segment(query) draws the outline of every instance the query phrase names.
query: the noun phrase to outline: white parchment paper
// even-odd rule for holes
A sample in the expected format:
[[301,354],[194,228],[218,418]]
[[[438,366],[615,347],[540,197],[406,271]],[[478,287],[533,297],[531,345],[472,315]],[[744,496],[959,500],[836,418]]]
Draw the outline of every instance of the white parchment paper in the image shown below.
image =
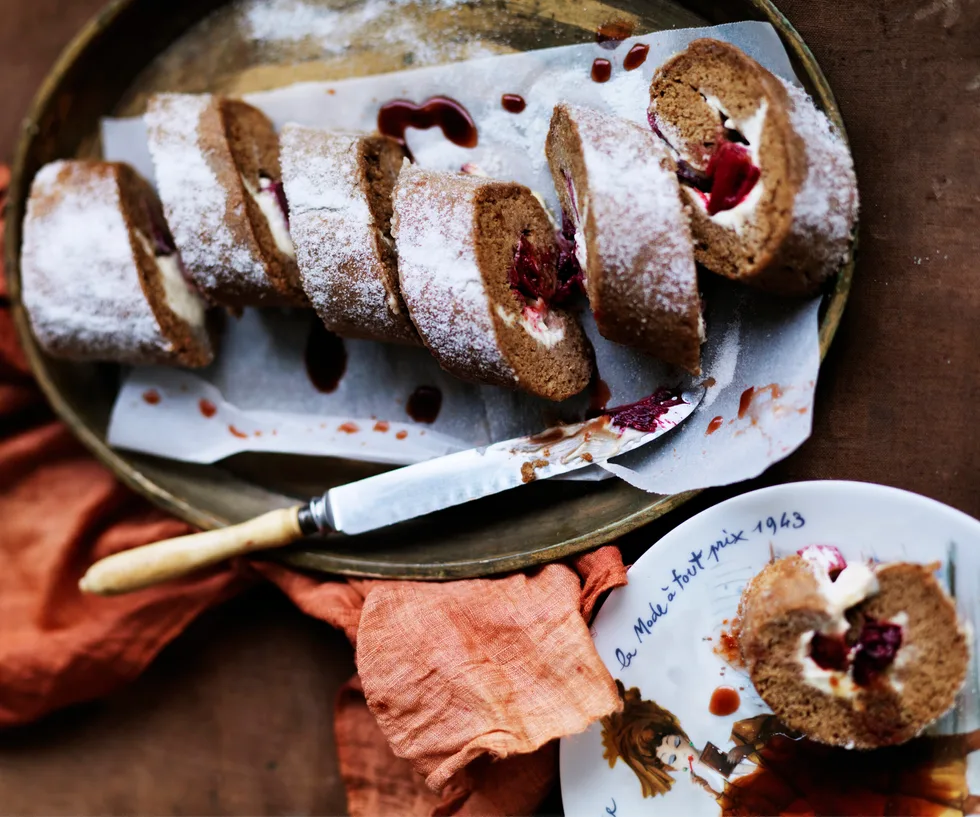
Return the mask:
[[[304,366],[304,349],[314,315],[301,311],[247,309],[241,318],[228,320],[218,361],[202,372],[140,367],[128,373],[113,410],[108,436],[111,445],[185,461],[213,462],[243,450],[346,457],[400,465],[541,430],[560,420],[580,420],[589,404],[588,393],[558,405],[501,389],[468,385],[446,375],[426,352],[364,341],[345,341],[347,364],[336,391],[325,395],[313,388]],[[448,95],[465,105],[478,126],[479,144],[472,150],[450,144],[438,129],[408,132],[407,140],[417,162],[424,166],[453,171],[470,162],[494,177],[517,180],[540,192],[556,214],[559,210],[543,150],[552,106],[561,99],[606,110],[645,123],[649,82],[658,64],[702,35],[732,41],[778,75],[795,80],[785,51],[771,25],[755,22],[656,33],[629,38],[613,52],[589,43],[328,83],[305,83],[245,97],[281,126],[287,122],[373,131],[379,105],[395,97],[421,101],[433,95]],[[819,359],[817,301],[779,301],[713,277],[706,284],[708,340],[704,348],[703,378],[709,385],[703,404],[678,430],[604,468],[649,492],[668,493],[749,479],[797,448],[809,435]],[[609,407],[641,399],[659,386],[686,384],[686,375],[600,337],[587,310],[582,320],[596,351],[598,373],[610,390]],[[129,162],[151,180],[154,176],[141,119],[103,121],[105,158]],[[420,385],[439,388],[443,405],[433,425],[413,423],[405,409],[410,394]],[[622,58],[637,41],[650,46],[648,59],[638,70],[622,70]],[[588,76],[596,56],[613,61],[613,79],[602,85]],[[521,94],[528,106],[519,116],[504,111],[499,102],[503,93]],[[214,405],[215,413],[200,411],[202,399]],[[582,476],[596,478],[602,472],[595,467]]]

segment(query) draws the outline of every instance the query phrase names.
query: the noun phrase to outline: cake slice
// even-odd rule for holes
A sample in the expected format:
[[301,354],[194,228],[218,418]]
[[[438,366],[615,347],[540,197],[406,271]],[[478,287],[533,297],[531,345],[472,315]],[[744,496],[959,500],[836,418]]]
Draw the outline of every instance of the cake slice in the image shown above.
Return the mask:
[[283,182],[290,205],[291,233],[295,244],[302,285],[313,306],[328,329],[341,336],[418,345],[419,339],[398,289],[397,258],[391,233],[392,191],[406,153],[399,143],[385,136],[324,130],[287,124],[281,135]]
[[561,205],[564,240],[574,243],[573,253],[583,272],[585,287],[600,333],[610,340],[629,346],[698,374],[700,370],[700,350],[704,334],[690,225],[676,174],[676,166],[662,142],[647,129],[628,120],[562,102],[554,108],[545,149]]
[[814,546],[769,564],[743,591],[740,607],[742,656],[758,693],[784,723],[817,742],[850,748],[866,749],[898,744],[913,738],[952,707],[965,679],[969,657],[967,638],[952,602],[933,574],[935,567],[908,563],[848,564],[834,547]]
[[395,187],[392,232],[396,241],[400,287],[410,315],[422,339],[444,369],[467,381],[522,389],[550,400],[563,400],[586,388],[592,372],[592,350],[576,318],[558,305],[569,286],[558,277],[558,248],[555,231],[545,210],[528,187],[478,176],[425,170],[405,162]]
[[126,164],[92,161],[57,161],[42,167],[33,181],[24,222],[21,267],[24,303],[35,335],[41,346],[53,356],[82,360],[102,360],[137,364],[166,363],[197,367],[209,364],[213,357],[204,302],[184,276],[181,262],[153,189]]
[[691,209],[696,259],[711,271],[784,295],[809,295],[818,291],[848,257],[859,203],[852,159],[844,140],[803,91],[773,75],[733,45],[710,39],[698,39],[655,71],[651,86],[648,115],[651,126],[672,149]]
[[298,268],[288,226],[288,211],[281,183],[278,139],[271,122],[263,113],[241,101],[208,95],[164,94],[151,97],[145,119],[160,195],[177,244],[189,272],[199,289],[214,303],[232,307],[255,306],[309,305],[299,282]]

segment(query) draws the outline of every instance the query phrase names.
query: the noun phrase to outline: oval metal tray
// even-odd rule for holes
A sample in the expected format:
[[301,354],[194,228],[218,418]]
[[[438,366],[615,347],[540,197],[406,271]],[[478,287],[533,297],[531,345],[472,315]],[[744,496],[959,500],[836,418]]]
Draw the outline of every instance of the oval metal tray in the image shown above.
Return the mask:
[[[398,5],[398,21],[424,34],[417,47],[385,35],[391,18],[371,20],[349,36],[350,46],[339,55],[324,55],[305,41],[257,45],[241,35],[238,7],[213,0],[117,0],[91,21],[68,47],[43,84],[26,119],[15,162],[5,247],[9,291],[19,334],[34,373],[56,411],[91,451],[127,484],[177,516],[205,529],[220,526],[313,496],[330,487],[377,472],[378,466],[342,460],[262,454],[239,455],[214,466],[191,465],[108,448],[105,433],[118,382],[118,369],[110,365],[85,365],[49,359],[35,344],[20,302],[19,255],[22,217],[30,181],[42,164],[60,157],[98,155],[99,117],[141,113],[148,95],[159,90],[214,91],[235,94],[281,86],[299,80],[334,79],[401,69],[407,65],[448,61],[466,54],[466,44],[475,41],[502,51],[534,49],[594,40],[596,26],[614,19],[632,20],[638,32],[747,20],[767,20],[777,29],[806,88],[839,126],[843,127],[831,90],[809,50],[786,19],[768,0],[665,0],[567,3],[562,0],[505,0],[454,7]],[[591,548],[622,535],[684,503],[693,493],[663,497],[649,495],[615,479],[599,484],[541,483],[370,534],[309,541],[276,556],[307,569],[344,574],[430,579],[476,576],[522,568]],[[820,344],[824,356],[837,328],[851,285],[853,262],[841,271],[821,313]],[[355,14],[359,3],[316,1]]]

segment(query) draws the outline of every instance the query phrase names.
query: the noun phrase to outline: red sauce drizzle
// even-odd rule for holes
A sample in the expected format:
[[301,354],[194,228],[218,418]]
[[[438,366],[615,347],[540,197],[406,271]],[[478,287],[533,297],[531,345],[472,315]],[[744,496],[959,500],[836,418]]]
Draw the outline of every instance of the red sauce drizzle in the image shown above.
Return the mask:
[[475,148],[478,143],[478,130],[467,109],[455,100],[442,96],[436,96],[428,99],[419,105],[409,100],[398,99],[385,103],[379,110],[377,120],[378,131],[405,145],[405,131],[410,127],[418,129],[427,129],[438,126],[449,141],[464,148]]
[[522,96],[508,93],[502,95],[501,102],[503,108],[510,113],[517,114],[523,112],[526,107],[526,102]]
[[212,402],[206,399],[201,399],[199,402],[199,409],[202,415],[206,418],[211,418],[217,413],[217,407]]
[[345,422],[339,426],[337,430],[343,433],[350,434],[355,433],[359,431],[359,427],[355,423],[351,422]]
[[305,349],[305,364],[308,376],[314,387],[320,392],[329,393],[335,391],[346,369],[347,357],[345,348],[341,338],[327,329],[320,321],[316,320],[312,325]]
[[441,392],[438,388],[429,386],[419,386],[408,399],[406,410],[409,416],[416,422],[431,424],[435,421],[441,408],[442,398]]
[[374,424],[373,429],[374,431],[383,433],[388,431],[390,427],[389,423],[387,421],[379,420]]
[[395,438],[399,440],[407,439],[408,432],[404,430],[400,430],[395,434]]
[[603,48],[612,50],[618,47],[621,42],[631,36],[635,30],[635,23],[629,20],[623,19],[614,19],[598,26],[595,37],[597,43]]
[[606,82],[610,79],[612,70],[611,62],[603,58],[596,58],[593,63],[591,71],[591,76],[592,80],[598,83],[602,83]]
[[725,686],[720,686],[713,691],[709,705],[709,712],[714,715],[719,716],[725,716],[730,715],[737,711],[740,705],[740,697],[737,690],[731,687]]
[[238,429],[233,425],[229,425],[228,428],[229,432],[234,436],[240,438],[246,438],[249,436]]
[[600,414],[604,412],[611,397],[611,392],[608,385],[602,379],[597,377],[593,382],[590,398],[590,403],[589,408],[591,413]]
[[773,401],[783,396],[783,389],[777,384],[770,384],[763,387],[750,387],[743,392],[740,398],[738,414],[738,419],[743,419],[751,407],[756,397],[761,394],[765,393],[769,393]]
[[147,404],[156,405],[161,402],[161,397],[158,391],[154,389],[146,390],[142,395],[142,398]]
[[755,387],[749,387],[741,395],[738,413],[738,418],[743,419],[748,411],[754,398],[756,390]]
[[625,70],[630,71],[640,67],[646,60],[649,52],[649,45],[638,43],[630,49],[623,61],[623,66]]
[[720,428],[723,423],[723,416],[716,416],[708,424],[706,432],[706,436],[714,433]]

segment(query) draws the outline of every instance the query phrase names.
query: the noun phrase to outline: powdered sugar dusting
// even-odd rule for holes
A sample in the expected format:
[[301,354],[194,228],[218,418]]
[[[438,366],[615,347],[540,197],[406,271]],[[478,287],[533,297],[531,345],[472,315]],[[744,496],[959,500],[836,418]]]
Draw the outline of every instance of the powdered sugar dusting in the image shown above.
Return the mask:
[[[590,211],[595,229],[586,231],[590,243],[589,254],[596,252],[606,277],[616,276],[616,285],[628,291],[642,313],[666,313],[685,314],[698,310],[697,280],[689,222],[681,201],[678,180],[667,162],[667,149],[651,131],[627,120],[584,107],[565,105],[568,114],[579,130],[589,192],[579,191],[588,200],[578,203],[582,212]],[[651,259],[643,265],[643,257]]]
[[359,327],[358,334],[383,340],[412,338],[413,333],[397,294],[389,291],[384,282],[384,267],[375,239],[388,240],[383,236],[378,236],[358,167],[358,147],[365,134],[322,130],[289,125],[281,133],[281,156],[283,180],[291,214],[291,231],[296,248],[303,287],[317,312],[328,327],[342,332],[345,327]]
[[[159,193],[176,243],[189,273],[198,287],[207,294],[220,296],[222,289],[229,287],[236,290],[246,287],[260,292],[273,290],[265,274],[264,264],[250,246],[235,239],[227,221],[229,191],[223,187],[211,163],[228,163],[228,171],[236,180],[240,177],[229,156],[201,145],[200,122],[215,100],[209,95],[163,94],[152,99],[145,117],[151,154],[154,162]],[[247,219],[243,207],[232,216]]]
[[843,139],[803,90],[785,80],[781,80],[790,98],[790,124],[804,141],[808,167],[808,175],[795,200],[793,230],[807,245],[816,264],[817,277],[822,279],[834,273],[849,254],[851,233],[858,213],[858,192],[852,157]]
[[25,219],[22,255],[23,296],[36,337],[43,346],[59,356],[136,363],[161,362],[170,358],[174,348],[163,335],[141,288],[129,229],[122,214],[120,192],[114,166],[108,164],[58,161],[45,166],[35,177]]
[[245,33],[251,40],[264,43],[295,43],[310,41],[323,56],[340,54],[356,47],[363,38],[382,39],[389,47],[406,49],[412,53],[413,64],[420,65],[482,57],[494,53],[495,49],[475,40],[461,36],[443,36],[434,41],[424,26],[404,13],[413,7],[422,12],[453,10],[465,4],[459,0],[368,0],[338,8],[302,0],[245,0],[239,7]]
[[480,188],[498,183],[486,178],[425,170],[406,162],[399,176],[394,195],[394,216],[392,229],[399,255],[399,275],[402,294],[420,335],[446,369],[467,379],[477,379],[482,382],[517,383],[516,374],[499,349],[488,297],[477,262],[475,238],[475,195]]

